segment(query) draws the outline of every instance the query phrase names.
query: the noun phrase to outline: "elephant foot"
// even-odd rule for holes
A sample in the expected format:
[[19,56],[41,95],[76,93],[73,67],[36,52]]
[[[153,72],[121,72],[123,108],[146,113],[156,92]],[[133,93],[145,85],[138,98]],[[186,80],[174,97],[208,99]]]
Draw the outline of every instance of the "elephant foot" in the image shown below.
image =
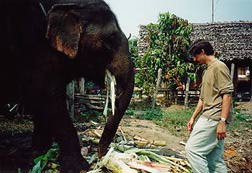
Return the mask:
[[69,154],[71,155],[64,156],[60,156],[59,160],[60,166],[60,172],[63,173],[84,173],[88,171],[90,166],[88,162],[79,154]]

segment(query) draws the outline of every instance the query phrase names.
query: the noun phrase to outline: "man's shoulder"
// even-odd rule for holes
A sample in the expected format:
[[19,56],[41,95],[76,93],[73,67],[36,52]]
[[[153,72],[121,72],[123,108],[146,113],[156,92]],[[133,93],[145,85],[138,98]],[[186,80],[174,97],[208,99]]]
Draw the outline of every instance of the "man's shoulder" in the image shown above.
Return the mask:
[[219,60],[216,60],[215,67],[219,69],[228,69],[227,65],[223,62]]
[[226,66],[226,65],[223,61],[216,59],[216,65],[222,66]]

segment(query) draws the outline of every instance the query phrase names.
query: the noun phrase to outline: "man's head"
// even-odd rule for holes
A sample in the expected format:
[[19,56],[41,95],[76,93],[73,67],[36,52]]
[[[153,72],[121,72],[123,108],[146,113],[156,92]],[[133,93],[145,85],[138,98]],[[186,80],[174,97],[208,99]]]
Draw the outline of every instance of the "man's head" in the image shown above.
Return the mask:
[[207,62],[207,57],[212,56],[214,56],[214,51],[212,46],[209,42],[209,41],[202,39],[198,39],[200,40],[197,40],[190,46],[189,51],[190,56],[192,56],[193,60],[196,62],[198,62],[202,64],[206,64]]

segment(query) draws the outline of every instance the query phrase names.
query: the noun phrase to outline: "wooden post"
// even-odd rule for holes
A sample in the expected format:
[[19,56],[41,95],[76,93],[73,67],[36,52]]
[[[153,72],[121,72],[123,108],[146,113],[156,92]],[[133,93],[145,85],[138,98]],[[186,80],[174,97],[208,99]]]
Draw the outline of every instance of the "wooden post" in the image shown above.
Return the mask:
[[[232,80],[234,86],[235,81],[233,81],[237,79],[234,77],[235,71],[235,65],[233,62],[231,65],[231,82]],[[236,91],[234,91],[234,94],[232,95],[236,95]],[[235,88],[233,89],[235,90]],[[232,109],[232,111],[233,111],[233,110]]]
[[235,64],[233,62],[231,65],[231,79],[234,84],[234,80],[233,82],[234,78]]
[[79,81],[79,91],[81,95],[84,95],[85,93],[85,79],[84,78],[80,78]]
[[75,119],[74,114],[74,96],[75,90],[74,81],[73,81],[69,83],[66,88],[67,100],[67,107],[70,115],[73,120]]
[[157,94],[158,94],[159,87],[161,80],[162,69],[158,69],[158,74],[157,79],[156,86],[153,97],[152,105],[152,109],[156,108],[155,107]]
[[189,103],[188,105],[189,101],[188,102],[189,98],[189,94],[190,82],[190,77],[187,77],[187,81],[185,91],[185,98],[184,102],[185,108],[188,108],[189,107]]
[[[235,65],[233,62],[231,65],[231,81],[233,82],[233,86],[235,81],[233,80],[237,78],[234,77],[235,71]],[[232,115],[234,112],[234,105],[232,101],[231,106],[231,111],[230,109]],[[236,93],[236,91],[233,92]],[[235,91],[235,88],[234,89]],[[235,95],[235,94],[234,93],[234,95]]]
[[250,67],[250,84],[251,82],[250,89],[250,98],[251,96],[250,100],[252,103],[252,65],[250,65],[249,69]]

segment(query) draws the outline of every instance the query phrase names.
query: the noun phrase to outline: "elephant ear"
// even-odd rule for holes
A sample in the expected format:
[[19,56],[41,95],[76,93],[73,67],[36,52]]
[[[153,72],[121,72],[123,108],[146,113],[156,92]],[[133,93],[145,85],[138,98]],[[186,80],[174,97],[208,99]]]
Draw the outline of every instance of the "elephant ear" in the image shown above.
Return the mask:
[[74,8],[70,8],[68,7],[73,5],[60,5],[56,6],[53,6],[49,12],[48,15],[48,21],[46,37],[49,41],[52,47],[68,56],[73,60],[76,56],[78,52],[78,48],[82,31],[83,30],[80,18],[78,14],[73,11]]

